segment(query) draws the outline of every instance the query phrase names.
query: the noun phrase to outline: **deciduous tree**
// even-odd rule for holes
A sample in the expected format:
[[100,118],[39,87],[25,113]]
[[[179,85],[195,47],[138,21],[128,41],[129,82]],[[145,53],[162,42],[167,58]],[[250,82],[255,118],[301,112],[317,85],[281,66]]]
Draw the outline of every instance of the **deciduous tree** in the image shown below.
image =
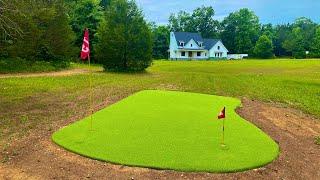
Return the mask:
[[267,35],[262,35],[258,40],[254,48],[254,55],[260,58],[272,58],[274,56],[273,51],[273,46],[272,42]]
[[319,58],[320,56],[320,26],[318,26],[316,30],[315,37],[313,39],[311,46],[311,54],[314,58],[315,57]]
[[164,59],[168,58],[168,53],[169,41],[170,32],[168,27],[166,26],[155,26],[152,28],[153,46],[153,58],[156,59]]
[[169,18],[169,26],[171,31],[175,31],[176,32],[180,31],[189,32],[197,32],[201,34],[204,38],[218,38],[219,36],[220,25],[218,21],[214,19],[215,12],[213,8],[214,7],[208,6],[209,7],[201,6],[203,7],[196,8],[191,14],[184,11],[180,11],[178,14],[172,14]]
[[283,46],[287,51],[291,53],[293,57],[298,58],[305,58],[306,54],[305,52],[306,52],[303,42],[304,38],[303,37],[302,29],[299,27],[297,27],[293,29],[292,32],[288,38],[284,41]]
[[289,37],[292,31],[292,25],[288,24],[283,24],[285,25],[277,25],[274,29],[274,37],[273,41],[274,47],[274,52],[276,56],[291,56],[291,54],[287,52],[285,48],[283,46],[284,41],[286,41]]
[[297,28],[297,27],[301,29],[301,31],[303,38],[301,42],[300,42],[303,46],[305,50],[309,50],[309,52],[311,48],[311,44],[315,34],[317,26],[318,25],[311,20],[311,19],[305,17],[301,17],[297,19],[296,19],[294,23],[292,24],[293,28]]
[[68,59],[73,49],[74,34],[69,24],[69,16],[68,16],[64,1],[60,0],[47,1],[37,0],[32,1],[26,0],[21,0],[18,6],[20,13],[12,17],[22,30],[24,35],[20,38],[12,39],[12,43],[7,47],[10,57],[21,57],[31,61],[38,60],[54,61],[58,59]]
[[259,30],[260,28],[259,21],[258,17],[253,13],[255,12],[248,10],[250,9],[240,9],[239,11],[232,13],[227,17],[223,20],[222,24],[223,28],[222,35],[222,39],[228,49],[231,53],[247,53],[251,54],[253,51],[254,44],[255,44],[259,36]]

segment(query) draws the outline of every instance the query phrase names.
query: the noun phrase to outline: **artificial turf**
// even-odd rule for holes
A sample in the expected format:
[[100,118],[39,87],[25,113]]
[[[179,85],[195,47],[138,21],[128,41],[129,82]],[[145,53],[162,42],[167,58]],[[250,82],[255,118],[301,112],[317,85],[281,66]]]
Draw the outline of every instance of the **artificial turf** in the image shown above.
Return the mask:
[[[241,105],[240,100],[233,98],[201,94],[170,91],[147,90],[139,92],[121,101],[95,113],[93,117],[93,126],[91,130],[89,117],[65,127],[54,133],[52,138],[54,142],[71,151],[95,159],[126,165],[185,171],[222,172],[232,172],[245,170],[262,166],[274,160],[278,156],[279,147],[272,139],[261,130],[240,117],[234,110]],[[217,120],[217,115],[224,105],[226,109],[225,130],[225,140],[226,148],[221,148],[222,120]]]

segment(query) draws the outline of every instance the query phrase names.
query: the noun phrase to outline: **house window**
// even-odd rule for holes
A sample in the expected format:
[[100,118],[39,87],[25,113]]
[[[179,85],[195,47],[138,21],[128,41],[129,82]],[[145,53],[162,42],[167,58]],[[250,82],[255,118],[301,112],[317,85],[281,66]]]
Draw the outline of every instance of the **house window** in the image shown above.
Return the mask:
[[181,56],[185,56],[185,52],[183,50],[181,53]]
[[216,47],[219,49],[217,50],[220,50],[220,46]]
[[191,43],[191,48],[193,46]]
[[197,52],[197,56],[201,56],[201,52]]
[[205,53],[205,56],[207,56],[207,53]]
[[179,42],[179,46],[184,46],[184,42]]

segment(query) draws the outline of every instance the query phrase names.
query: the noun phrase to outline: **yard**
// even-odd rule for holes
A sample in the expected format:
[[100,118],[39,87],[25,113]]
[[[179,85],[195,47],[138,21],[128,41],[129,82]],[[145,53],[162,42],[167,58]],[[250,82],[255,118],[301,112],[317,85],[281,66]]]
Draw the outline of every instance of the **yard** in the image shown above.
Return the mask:
[[[94,102],[95,112],[136,92],[149,89],[172,90],[236,97],[243,100],[243,109],[241,115],[246,116],[262,129],[270,130],[270,126],[254,121],[260,114],[255,114],[261,106],[269,107],[266,111],[265,117],[280,118],[275,116],[275,112],[281,113],[280,109],[290,117],[292,112],[301,118],[299,126],[303,129],[314,128],[310,134],[306,134],[302,142],[311,147],[315,166],[319,165],[319,160],[316,160],[319,155],[319,148],[313,143],[313,138],[320,135],[319,129],[320,107],[320,60],[286,60],[256,60],[234,61],[185,61],[181,62],[157,61],[143,73],[109,73],[101,72],[101,67],[97,66],[92,67],[93,74]],[[52,160],[47,156],[42,159],[32,158],[39,147],[48,147],[56,153],[57,146],[50,143],[50,135],[59,128],[83,118],[88,115],[89,103],[89,76],[86,65],[73,64],[74,69],[80,69],[82,73],[55,76],[7,77],[0,75],[0,156],[2,164],[0,164],[0,172],[6,172],[9,176],[23,169],[23,175],[30,177],[51,177],[58,174],[62,177],[72,178],[72,174],[65,173],[65,177],[61,175],[64,170],[59,171],[59,167],[53,167],[51,174],[44,175],[28,168],[23,164],[23,160],[34,159],[35,164]],[[293,126],[289,123],[285,128],[278,122],[274,122],[273,126],[282,127],[275,131],[277,135],[271,134],[271,136],[280,142],[280,150],[282,139],[281,132],[288,133],[284,129]],[[63,151],[65,157],[61,161],[70,163],[74,161],[90,161]],[[143,173],[143,169],[129,169],[126,175],[133,176]],[[251,170],[245,177],[260,177]],[[116,174],[112,169],[117,169],[116,165],[107,165],[109,170]],[[102,168],[97,161],[91,161],[92,166]],[[171,173],[171,178],[182,174]],[[291,151],[301,151],[298,146]],[[316,172],[309,174],[312,177],[317,176]],[[294,152],[294,155],[306,152]],[[292,169],[291,174],[297,173]],[[57,161],[56,166],[61,163]],[[71,172],[76,173],[71,168]],[[188,175],[192,177],[193,173]]]

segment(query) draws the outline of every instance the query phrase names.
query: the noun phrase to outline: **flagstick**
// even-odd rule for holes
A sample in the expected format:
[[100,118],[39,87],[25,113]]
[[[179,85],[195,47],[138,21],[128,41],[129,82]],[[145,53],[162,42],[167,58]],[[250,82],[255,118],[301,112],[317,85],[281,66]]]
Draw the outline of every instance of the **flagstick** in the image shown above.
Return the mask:
[[88,56],[89,66],[90,75],[89,79],[90,93],[90,130],[93,130],[92,125],[93,127],[93,103],[92,99],[93,101],[92,94],[93,96],[92,81],[92,73],[91,68],[90,55]]
[[222,144],[220,145],[224,146],[225,145],[224,141],[224,137],[225,123],[225,118],[223,118],[223,126],[222,139]]

